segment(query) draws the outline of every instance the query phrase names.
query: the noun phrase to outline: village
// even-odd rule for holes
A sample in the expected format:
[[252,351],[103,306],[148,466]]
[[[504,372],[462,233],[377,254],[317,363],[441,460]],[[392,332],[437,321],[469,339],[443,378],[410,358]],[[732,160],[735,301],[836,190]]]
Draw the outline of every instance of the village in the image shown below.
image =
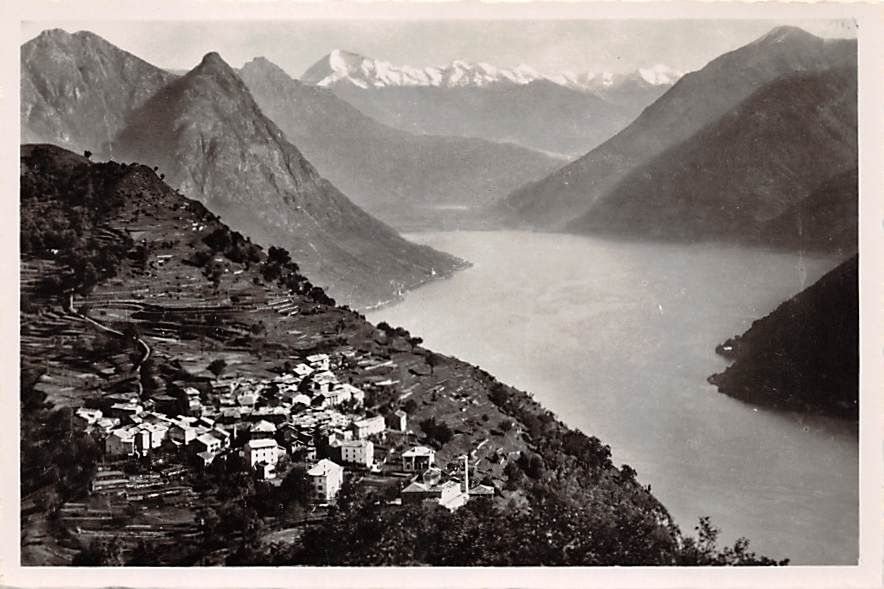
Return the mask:
[[335,371],[351,352],[345,350],[332,354],[312,354],[295,364],[285,363],[291,369],[270,379],[242,376],[215,379],[208,394],[193,387],[184,387],[178,395],[167,394],[142,402],[132,397],[124,399],[105,398],[99,406],[79,407],[74,413],[74,425],[102,442],[105,460],[90,486],[93,493],[135,494],[144,499],[144,476],[134,478],[121,471],[120,464],[161,455],[179,463],[164,464],[164,473],[180,473],[184,468],[203,469],[234,456],[240,458],[256,479],[278,485],[295,464],[305,465],[311,503],[318,508],[333,504],[347,477],[355,482],[366,476],[398,479],[401,491],[394,502],[407,504],[433,501],[452,511],[474,499],[492,500],[495,487],[479,484],[471,486],[469,457],[465,454],[459,464],[440,469],[434,448],[410,443],[414,438],[406,411],[398,408],[385,415],[367,413],[365,391],[347,382],[341,382]]

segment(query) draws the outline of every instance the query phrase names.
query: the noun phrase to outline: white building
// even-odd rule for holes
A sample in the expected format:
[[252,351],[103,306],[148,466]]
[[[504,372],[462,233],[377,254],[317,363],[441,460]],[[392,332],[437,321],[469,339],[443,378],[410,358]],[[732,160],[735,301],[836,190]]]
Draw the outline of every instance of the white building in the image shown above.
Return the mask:
[[402,467],[404,471],[411,472],[421,472],[426,470],[435,464],[435,451],[429,448],[423,446],[419,446],[410,449],[402,454]]
[[334,500],[338,493],[343,483],[343,478],[344,468],[328,459],[323,459],[306,472],[311,482],[311,497],[315,502],[326,503]]
[[103,415],[100,409],[92,409],[84,407],[80,407],[76,411],[73,418],[75,426],[81,429],[85,429],[99,421],[103,416]]
[[195,440],[198,434],[197,429],[188,423],[182,421],[170,426],[168,433],[168,437],[175,442],[184,446],[188,445]]
[[338,380],[334,373],[327,371],[323,371],[315,374],[311,377],[311,389],[314,394],[325,394],[334,388],[337,388]]
[[367,468],[371,468],[374,463],[374,446],[372,442],[367,440],[351,440],[339,442],[341,456],[341,462],[348,464],[352,464]]
[[316,354],[307,357],[307,361],[315,370],[320,371],[326,371],[330,369],[330,357],[326,354]]
[[301,363],[294,367],[293,372],[298,376],[302,378],[308,376],[314,372],[313,368],[306,364]]
[[265,420],[261,420],[252,427],[251,432],[251,439],[273,438],[277,428],[273,423]]
[[223,441],[211,433],[204,433],[196,438],[194,442],[198,452],[206,452],[212,454],[214,454],[221,450],[223,445]]
[[353,422],[352,427],[356,438],[362,439],[374,435],[383,433],[386,428],[386,423],[383,416],[375,416]]
[[272,439],[258,439],[247,442],[243,448],[243,456],[248,463],[250,468],[254,468],[257,464],[262,463],[275,466],[278,460],[279,451],[276,441]]
[[349,394],[349,398],[352,399],[360,404],[364,403],[365,395],[364,391],[348,383],[344,383],[340,385],[340,388],[344,390],[345,394]]

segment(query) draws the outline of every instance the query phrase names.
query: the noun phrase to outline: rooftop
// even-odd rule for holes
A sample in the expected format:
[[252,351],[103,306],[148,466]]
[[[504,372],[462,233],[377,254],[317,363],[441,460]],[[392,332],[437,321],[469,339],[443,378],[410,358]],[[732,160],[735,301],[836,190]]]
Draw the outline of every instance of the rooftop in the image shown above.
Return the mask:
[[311,476],[324,476],[334,472],[344,470],[341,466],[328,459],[322,459],[307,471],[307,474]]
[[250,449],[257,449],[273,447],[277,445],[276,441],[272,439],[260,439],[256,440],[251,440],[247,442],[245,446]]
[[429,448],[423,446],[419,446],[410,449],[402,454],[403,457],[408,457],[429,456],[434,455],[435,451]]

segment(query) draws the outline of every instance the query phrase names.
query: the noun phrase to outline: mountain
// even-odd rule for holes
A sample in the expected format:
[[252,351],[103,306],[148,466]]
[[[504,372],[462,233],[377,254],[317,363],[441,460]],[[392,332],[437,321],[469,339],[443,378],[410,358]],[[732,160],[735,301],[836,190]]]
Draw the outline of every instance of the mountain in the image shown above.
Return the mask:
[[[722,117],[702,129],[690,138],[635,167],[585,214],[567,226],[573,232],[606,232],[652,238],[687,240],[718,239],[755,242],[774,235],[766,226],[774,223],[780,244],[789,236],[798,243],[797,228],[787,232],[789,222],[776,220],[781,216],[810,215],[802,228],[805,245],[814,249],[845,245],[833,242],[826,224],[835,223],[839,232],[854,235],[853,246],[847,253],[855,251],[857,192],[842,195],[846,210],[826,208],[847,217],[813,220],[813,215],[826,203],[800,204],[832,177],[856,169],[858,153],[857,138],[857,78],[855,69],[835,69],[817,73],[799,73],[780,78],[758,90]],[[823,190],[822,198],[830,198],[831,192]]]
[[781,408],[858,419],[859,411],[859,322],[858,257],[854,256],[824,276],[816,283],[781,305],[769,315],[755,322],[745,334],[728,340],[718,348],[719,353],[735,361],[724,372],[711,376],[710,380],[721,392],[749,402]]
[[765,224],[762,229],[761,242],[795,250],[813,250],[832,251],[844,256],[858,249],[858,168],[853,168],[831,178],[822,184],[806,198],[793,205],[778,217]]
[[563,163],[547,156],[515,145],[494,143],[479,139],[410,134],[378,123],[326,89],[301,83],[264,58],[257,58],[244,65],[239,74],[264,114],[273,120],[316,168],[358,205],[397,227],[419,218],[437,228],[445,224],[447,211],[484,206],[528,181],[542,177]]
[[21,47],[21,133],[23,142],[49,142],[82,152],[85,148],[100,154],[125,125],[127,117],[160,89],[174,79],[174,75],[155,67],[139,58],[116,47],[93,33],[82,31],[72,34],[59,29],[45,31]]
[[328,55],[308,69],[300,80],[306,84],[329,88],[337,95],[370,117],[386,125],[411,133],[482,138],[493,141],[515,143],[531,149],[568,156],[580,154],[604,141],[626,125],[636,113],[636,104],[620,105],[606,101],[582,87],[579,76],[571,76],[574,83],[566,85],[564,76],[546,77],[524,66],[510,70],[483,64],[469,64],[459,61],[442,68],[420,68],[400,67],[354,54],[337,51]]
[[[610,448],[597,438],[569,428],[525,392],[509,387],[476,366],[426,350],[405,329],[371,325],[359,313],[335,305],[277,249],[266,251],[231,229],[204,206],[166,185],[150,167],[136,163],[94,162],[53,145],[25,145],[21,156],[21,412],[21,556],[23,565],[153,566],[264,565],[638,565],[775,564],[747,550],[746,541],[719,551],[714,530],[700,542],[683,534],[632,467],[614,465]],[[299,458],[304,449],[288,435],[320,433],[330,414],[337,423],[405,410],[410,435],[388,435],[384,448],[396,459],[412,445],[430,445],[446,479],[461,472],[462,456],[470,448],[470,477],[491,491],[461,507],[458,514],[428,503],[394,505],[386,498],[399,495],[404,482],[386,468],[368,478],[346,473],[353,490],[336,510],[312,509],[300,459],[279,461],[276,481],[262,480],[239,456],[249,430],[264,419],[280,425],[276,438]],[[336,378],[365,391],[364,404],[318,410],[297,405],[295,366],[316,352],[327,353]],[[108,428],[121,438],[126,426],[149,431],[137,455],[106,458]],[[174,426],[223,436],[223,447],[201,453],[196,439],[183,447],[168,438]],[[247,409],[230,405],[230,390],[253,392],[260,400]],[[107,417],[132,405],[137,403],[140,415]],[[319,458],[333,455],[334,448],[316,443]],[[441,542],[415,541],[444,531]],[[260,538],[284,538],[283,542],[258,542]]]
[[637,117],[645,107],[651,104],[661,96],[679,80],[684,74],[664,65],[658,65],[651,68],[642,68],[633,72],[622,74],[613,74],[607,73],[595,76],[578,86],[571,86],[597,95],[610,103],[615,104],[629,112],[633,118]]
[[301,81],[307,84],[323,87],[334,87],[340,85],[351,85],[362,88],[409,87],[424,86],[455,88],[466,87],[485,87],[495,85],[524,85],[539,81],[549,81],[568,88],[595,93],[604,88],[614,88],[628,81],[640,80],[648,86],[669,87],[684,74],[662,64],[647,68],[642,68],[627,74],[564,71],[546,75],[523,63],[513,68],[498,67],[484,62],[472,63],[457,59],[446,66],[413,67],[370,58],[351,51],[336,49],[322,58],[304,72]]
[[686,141],[709,125],[714,123],[767,84],[790,74],[820,72],[841,67],[856,69],[856,40],[825,40],[794,27],[778,27],[755,41],[715,59],[699,71],[687,74],[653,104],[647,107],[637,119],[611,139],[572,163],[541,180],[518,189],[500,203],[499,210],[512,224],[559,230],[591,212],[595,204],[606,199],[629,174],[665,151]]
[[223,216],[231,226],[262,244],[276,243],[288,249],[315,281],[327,287],[333,296],[354,305],[365,306],[392,299],[398,293],[458,268],[459,260],[405,240],[388,227],[352,204],[338,189],[320,175],[276,125],[266,118],[235,71],[216,53],[208,53],[195,69],[161,89],[133,114],[113,145],[114,154],[158,166],[182,192],[203,202],[214,212]]

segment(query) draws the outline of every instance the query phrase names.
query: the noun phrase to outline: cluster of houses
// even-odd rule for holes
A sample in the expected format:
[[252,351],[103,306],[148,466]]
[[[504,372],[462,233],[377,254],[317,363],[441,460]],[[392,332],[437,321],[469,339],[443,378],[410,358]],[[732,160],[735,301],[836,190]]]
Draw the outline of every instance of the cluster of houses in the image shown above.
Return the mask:
[[[408,432],[408,415],[400,409],[387,415],[364,415],[365,393],[357,387],[339,380],[332,368],[332,360],[327,354],[315,354],[273,379],[240,378],[216,379],[210,394],[202,394],[197,388],[187,387],[143,405],[134,399],[117,399],[100,407],[82,407],[73,414],[78,426],[103,438],[106,456],[113,458],[144,456],[164,446],[184,453],[201,466],[208,466],[219,457],[238,451],[247,465],[262,479],[275,479],[281,458],[287,455],[311,465],[307,470],[313,500],[320,503],[332,502],[343,484],[345,467],[377,471],[375,444],[389,432]],[[416,477],[402,492],[402,503],[431,500],[451,509],[461,506],[472,496],[493,494],[493,488],[469,487],[468,481],[442,480],[441,471],[435,467],[435,451],[419,445],[401,453],[401,470]]]

